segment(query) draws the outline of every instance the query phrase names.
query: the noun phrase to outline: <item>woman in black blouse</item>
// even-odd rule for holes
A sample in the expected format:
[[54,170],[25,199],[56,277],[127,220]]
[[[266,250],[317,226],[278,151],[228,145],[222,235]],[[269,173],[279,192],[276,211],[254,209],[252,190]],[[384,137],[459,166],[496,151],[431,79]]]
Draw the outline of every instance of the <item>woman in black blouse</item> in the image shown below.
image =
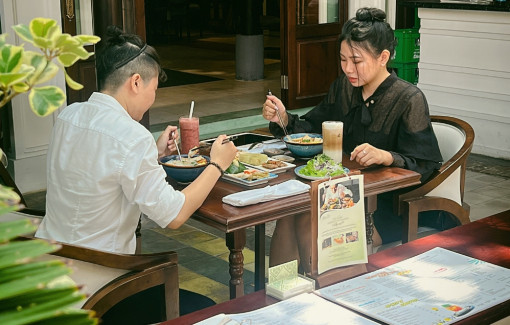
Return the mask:
[[[385,22],[386,14],[382,10],[374,8],[360,8],[355,17],[346,22],[339,37],[341,66],[344,73],[334,81],[322,102],[302,117],[287,112],[283,104],[277,97],[269,95],[263,106],[263,117],[270,121],[270,130],[274,136],[284,136],[275,109],[275,103],[289,133],[322,133],[322,122],[332,120],[344,122],[343,152],[350,152],[350,159],[355,160],[363,166],[374,165],[395,166],[416,171],[422,175],[422,181],[427,179],[433,171],[440,167],[442,159],[436,138],[432,128],[426,98],[419,88],[399,78],[393,73],[388,72],[387,65],[394,52],[395,45],[393,29]],[[271,264],[275,265],[297,257],[297,245],[288,244],[295,239],[299,246],[300,230],[309,232],[309,227],[299,225],[307,218],[285,218],[278,222],[271,247]],[[378,209],[374,215],[375,228],[380,232],[383,243],[399,239],[401,228],[401,219],[392,214],[391,193],[378,197]],[[377,233],[374,237],[374,246],[381,245],[381,240]]]

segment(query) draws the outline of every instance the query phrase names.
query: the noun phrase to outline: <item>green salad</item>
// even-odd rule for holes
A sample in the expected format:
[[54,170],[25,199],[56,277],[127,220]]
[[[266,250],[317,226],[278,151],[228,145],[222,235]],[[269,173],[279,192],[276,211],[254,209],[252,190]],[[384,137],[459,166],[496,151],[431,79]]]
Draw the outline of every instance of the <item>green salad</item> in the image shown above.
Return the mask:
[[331,177],[343,174],[344,170],[341,163],[334,163],[336,162],[325,154],[321,154],[316,156],[312,159],[308,161],[306,166],[302,168],[299,172],[300,174],[313,177],[320,177],[331,176]]

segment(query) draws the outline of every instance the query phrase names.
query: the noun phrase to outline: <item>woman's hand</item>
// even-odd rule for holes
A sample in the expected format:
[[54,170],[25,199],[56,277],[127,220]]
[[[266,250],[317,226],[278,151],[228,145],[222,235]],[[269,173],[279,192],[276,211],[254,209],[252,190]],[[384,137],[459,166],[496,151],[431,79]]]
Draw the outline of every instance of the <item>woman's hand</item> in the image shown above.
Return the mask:
[[166,128],[158,138],[156,142],[157,145],[159,158],[169,155],[173,154],[177,149],[175,144],[179,139],[179,134],[176,126],[170,126],[169,124]]
[[269,121],[278,123],[280,125],[279,119],[276,113],[277,108],[283,120],[285,127],[288,123],[288,118],[285,107],[281,101],[275,96],[271,95],[267,95],[267,98],[263,105],[262,115],[265,119]]
[[351,153],[350,160],[354,160],[358,163],[363,166],[378,165],[390,166],[393,162],[393,157],[390,152],[377,148],[367,143],[365,143],[356,147]]

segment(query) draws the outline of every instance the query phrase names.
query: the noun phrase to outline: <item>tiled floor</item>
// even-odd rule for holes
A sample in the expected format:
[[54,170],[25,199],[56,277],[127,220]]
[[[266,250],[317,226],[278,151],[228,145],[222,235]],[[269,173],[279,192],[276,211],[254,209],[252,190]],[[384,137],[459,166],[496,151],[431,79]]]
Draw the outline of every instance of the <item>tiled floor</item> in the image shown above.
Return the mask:
[[[181,43],[158,48],[165,67],[193,73],[212,75],[224,80],[198,84],[158,89],[157,99],[151,111],[151,132],[159,131],[169,123],[175,123],[179,116],[188,114],[191,99],[195,101],[194,115],[209,121],[218,121],[239,114],[256,114],[261,106],[267,88],[271,88],[275,94],[279,88],[279,61],[274,59],[266,59],[265,74],[267,79],[247,82],[235,80],[235,60],[232,43],[233,37],[210,38],[201,42]],[[144,220],[142,234],[144,252],[178,251],[180,287],[204,294],[218,303],[229,299],[228,281],[230,277],[228,270],[228,251],[225,244],[224,234],[194,220],[190,220],[178,230],[161,229],[148,220]],[[471,220],[476,220],[510,208],[510,161],[497,159],[471,154],[466,180],[466,201],[471,207]],[[245,260],[245,271],[244,276],[245,292],[253,292],[254,230],[248,230],[247,247],[244,252]],[[26,196],[30,206],[44,206],[44,193],[28,193]],[[268,224],[267,229],[267,251],[269,246],[272,227]],[[266,36],[266,41],[273,44],[277,41],[277,37]],[[204,46],[204,42],[209,42],[210,46]]]

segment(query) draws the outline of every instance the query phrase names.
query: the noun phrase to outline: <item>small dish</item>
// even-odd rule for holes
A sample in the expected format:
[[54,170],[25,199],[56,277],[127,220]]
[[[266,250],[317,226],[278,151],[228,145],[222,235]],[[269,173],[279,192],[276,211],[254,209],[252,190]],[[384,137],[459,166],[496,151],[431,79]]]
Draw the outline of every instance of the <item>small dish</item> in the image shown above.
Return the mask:
[[263,153],[269,156],[281,155],[285,152],[283,150],[275,148],[266,148],[268,149],[263,149]]
[[295,158],[287,155],[276,155],[271,157],[274,159],[275,159],[286,162],[291,163],[295,161]]
[[269,173],[268,177],[262,178],[255,180],[251,181],[243,179],[238,178],[229,174],[224,174],[222,177],[224,180],[232,182],[243,185],[249,187],[261,184],[266,183],[271,179],[278,177],[278,175],[273,173]]
[[[278,173],[286,171],[292,168],[296,167],[296,165],[291,163],[279,160],[274,159],[270,158],[272,159],[268,159],[266,163],[259,165],[253,165],[247,164],[245,163],[246,166],[250,167],[271,173]],[[271,163],[271,161],[276,162],[274,161],[278,161],[280,166],[274,168],[270,168],[266,165]],[[274,167],[274,164],[273,166],[270,167]]]

